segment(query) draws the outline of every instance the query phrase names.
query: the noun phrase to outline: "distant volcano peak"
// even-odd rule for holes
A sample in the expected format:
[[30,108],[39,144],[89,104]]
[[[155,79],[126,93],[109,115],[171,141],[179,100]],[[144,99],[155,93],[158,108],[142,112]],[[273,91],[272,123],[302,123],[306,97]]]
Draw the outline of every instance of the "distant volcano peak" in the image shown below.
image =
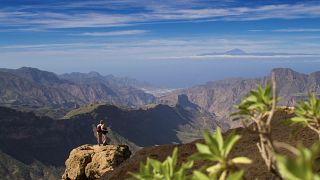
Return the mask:
[[230,55],[241,55],[248,54],[246,52],[240,49],[236,48],[235,49],[231,49],[231,50],[225,52],[225,54]]

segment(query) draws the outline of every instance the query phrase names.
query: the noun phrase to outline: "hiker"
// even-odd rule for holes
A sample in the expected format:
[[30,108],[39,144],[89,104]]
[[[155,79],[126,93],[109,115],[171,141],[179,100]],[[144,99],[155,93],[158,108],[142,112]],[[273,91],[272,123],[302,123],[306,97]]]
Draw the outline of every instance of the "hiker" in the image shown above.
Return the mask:
[[106,138],[107,132],[108,132],[103,120],[100,120],[100,123],[98,124],[96,129],[98,142],[99,146],[102,145],[100,144],[106,145]]

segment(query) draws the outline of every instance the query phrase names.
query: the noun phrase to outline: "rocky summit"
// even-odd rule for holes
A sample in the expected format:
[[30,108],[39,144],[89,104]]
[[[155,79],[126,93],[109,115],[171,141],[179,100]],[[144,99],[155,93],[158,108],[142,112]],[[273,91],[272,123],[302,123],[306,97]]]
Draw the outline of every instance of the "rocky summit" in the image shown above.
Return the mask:
[[124,145],[108,145],[104,146],[92,145],[83,145],[79,147],[72,150],[69,157],[66,161],[65,166],[66,164],[66,169],[61,179],[68,180],[87,180],[96,179],[100,178],[103,174],[113,170],[124,161],[130,157],[131,153],[128,146]]

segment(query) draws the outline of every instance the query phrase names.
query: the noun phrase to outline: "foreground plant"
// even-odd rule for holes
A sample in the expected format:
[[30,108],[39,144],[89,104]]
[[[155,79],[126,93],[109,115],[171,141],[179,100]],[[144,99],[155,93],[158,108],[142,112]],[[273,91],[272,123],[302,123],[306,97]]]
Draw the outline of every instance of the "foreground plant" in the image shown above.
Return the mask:
[[139,172],[135,173],[129,173],[134,179],[143,180],[182,180],[186,179],[186,170],[190,169],[193,165],[193,161],[190,161],[186,163],[182,164],[180,168],[177,167],[177,158],[178,150],[176,147],[173,151],[173,152],[172,156],[168,156],[166,160],[164,162],[160,162],[160,161],[154,159],[148,158],[146,164],[140,164],[140,167]]
[[303,101],[297,104],[295,108],[295,117],[293,117],[290,121],[294,124],[299,124],[303,126],[303,127],[307,127],[309,128],[318,134],[319,139],[320,141],[320,102],[317,98],[315,94],[313,94],[309,97],[311,98],[307,101]]
[[236,142],[240,139],[240,135],[231,134],[224,140],[222,136],[220,128],[217,128],[215,132],[211,134],[207,132],[203,133],[205,141],[205,144],[196,143],[196,145],[198,152],[191,157],[191,159],[196,160],[208,160],[215,164],[213,165],[205,166],[201,169],[205,169],[205,174],[199,170],[194,171],[193,175],[193,179],[202,180],[217,179],[222,180],[229,179],[236,180],[241,179],[243,175],[243,171],[239,170],[237,165],[242,164],[250,164],[251,160],[246,157],[242,157],[228,158],[229,154]]
[[[269,171],[278,176],[274,155],[275,151],[271,134],[271,121],[276,110],[276,104],[278,100],[276,96],[276,82],[274,72],[272,75],[272,85],[268,83],[264,89],[259,85],[257,86],[257,90],[252,90],[236,107],[238,111],[232,114],[235,120],[241,120],[244,126],[252,132],[258,134],[259,138],[259,142],[257,144],[260,153]],[[249,129],[248,126],[249,123],[253,123],[253,129]]]
[[301,145],[296,148],[289,145],[287,145],[281,146],[284,148],[288,150],[293,154],[295,156],[290,158],[290,157],[278,154],[277,156],[276,154],[277,165],[282,178],[284,179],[291,180],[320,180],[320,176],[317,171],[317,159],[319,156],[319,143],[317,143],[314,145],[309,149],[302,146]]

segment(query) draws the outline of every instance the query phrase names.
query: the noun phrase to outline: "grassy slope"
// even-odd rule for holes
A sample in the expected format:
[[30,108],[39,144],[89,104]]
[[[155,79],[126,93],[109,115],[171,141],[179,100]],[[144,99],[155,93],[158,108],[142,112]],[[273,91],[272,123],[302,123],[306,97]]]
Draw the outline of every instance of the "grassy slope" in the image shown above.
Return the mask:
[[81,107],[70,111],[64,116],[64,119],[68,119],[74,116],[81,114],[83,114],[91,112],[95,109],[101,105],[106,105],[106,103],[93,103],[95,104],[91,104],[84,106]]

